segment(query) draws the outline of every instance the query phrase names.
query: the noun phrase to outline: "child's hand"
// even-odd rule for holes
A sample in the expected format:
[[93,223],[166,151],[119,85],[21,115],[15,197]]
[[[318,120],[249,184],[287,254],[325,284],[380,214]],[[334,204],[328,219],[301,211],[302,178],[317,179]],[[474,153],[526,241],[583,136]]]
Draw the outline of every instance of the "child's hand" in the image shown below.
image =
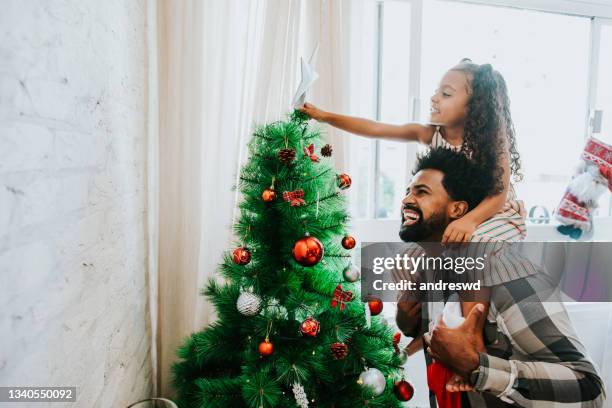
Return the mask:
[[325,112],[321,110],[315,106],[309,103],[305,103],[303,107],[298,109],[302,112],[308,115],[309,117],[318,121],[325,121]]
[[453,374],[449,380],[446,385],[446,390],[449,392],[473,391],[473,386],[456,374]]
[[477,223],[472,221],[467,217],[463,217],[456,220],[450,223],[445,230],[441,243],[456,242],[468,242],[471,238],[478,225]]

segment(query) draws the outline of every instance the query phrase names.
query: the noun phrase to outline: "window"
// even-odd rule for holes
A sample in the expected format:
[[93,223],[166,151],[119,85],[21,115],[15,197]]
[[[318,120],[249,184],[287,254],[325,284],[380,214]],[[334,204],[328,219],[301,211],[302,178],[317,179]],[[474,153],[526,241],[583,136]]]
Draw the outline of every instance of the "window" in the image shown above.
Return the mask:
[[[373,61],[376,102],[372,116],[389,123],[427,122],[430,96],[444,72],[466,56],[478,63],[490,62],[503,75],[508,85],[524,180],[515,186],[519,197],[524,200],[527,208],[542,207],[551,215],[557,205],[571,176],[589,130],[588,119],[594,110],[602,111],[602,134],[612,135],[612,27],[606,19],[453,1],[431,0],[386,0],[379,3],[376,18],[378,25]],[[357,187],[351,202],[359,201],[360,211],[352,214],[357,218],[398,219],[397,208],[406,185],[417,150],[416,144],[361,141],[360,167],[374,173],[368,177],[357,177]],[[606,195],[602,200],[598,215],[610,215],[610,200]],[[598,75],[593,75],[594,62],[597,66]]]
[[607,143],[612,144],[612,21],[608,20],[605,24],[597,25],[600,30],[598,57],[599,55],[598,68],[598,75],[595,99],[595,109],[602,112],[600,130],[600,137]]

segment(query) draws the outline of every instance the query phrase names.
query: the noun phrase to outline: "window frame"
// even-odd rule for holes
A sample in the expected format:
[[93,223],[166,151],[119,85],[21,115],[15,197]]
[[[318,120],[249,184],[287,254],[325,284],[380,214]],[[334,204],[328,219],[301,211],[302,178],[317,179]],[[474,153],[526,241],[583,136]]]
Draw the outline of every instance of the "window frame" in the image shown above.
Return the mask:
[[[521,9],[535,11],[584,17],[590,18],[589,58],[588,62],[587,95],[586,105],[587,113],[584,122],[584,129],[585,139],[591,134],[592,126],[592,118],[596,105],[601,29],[603,25],[612,25],[612,4],[604,3],[605,0],[442,0],[451,3],[461,3]],[[397,1],[411,4],[410,39],[410,76],[409,83],[411,106],[411,121],[417,121],[420,116],[421,97],[420,93],[423,10],[423,0],[374,0],[377,4],[376,54],[376,64],[374,84],[376,98],[374,110],[374,116],[377,121],[381,119],[381,106],[382,62],[383,58],[382,41],[384,18],[384,4],[390,1]],[[367,216],[360,220],[386,220],[376,216],[379,207],[380,177],[380,141],[374,139],[371,143],[372,149],[373,171],[371,183],[373,199],[367,207]],[[607,218],[612,216],[612,196],[607,214],[599,218]],[[406,176],[411,172],[411,163],[407,160],[406,167]],[[548,223],[550,218],[539,222]]]

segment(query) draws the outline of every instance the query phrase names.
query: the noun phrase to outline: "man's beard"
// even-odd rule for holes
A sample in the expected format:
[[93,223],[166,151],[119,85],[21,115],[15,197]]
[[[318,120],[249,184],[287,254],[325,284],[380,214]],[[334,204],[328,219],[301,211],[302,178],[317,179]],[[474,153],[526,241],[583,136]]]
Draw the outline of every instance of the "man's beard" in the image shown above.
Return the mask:
[[419,218],[417,222],[411,225],[405,226],[403,225],[405,221],[402,210],[401,223],[399,235],[403,242],[421,242],[438,232],[442,232],[447,225],[447,221],[444,213],[442,212],[433,213],[428,220],[424,220],[423,214],[419,208],[407,205],[402,208],[413,210],[419,214]]

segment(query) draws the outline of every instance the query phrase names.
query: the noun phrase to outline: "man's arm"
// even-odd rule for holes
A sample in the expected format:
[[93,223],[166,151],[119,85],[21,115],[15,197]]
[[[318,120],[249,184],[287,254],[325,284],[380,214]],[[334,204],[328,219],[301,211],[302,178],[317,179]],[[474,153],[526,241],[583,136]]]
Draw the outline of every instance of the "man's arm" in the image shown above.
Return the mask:
[[585,349],[574,332],[566,310],[562,302],[541,302],[536,300],[538,293],[544,293],[546,289],[541,287],[542,277],[536,276],[517,280],[496,287],[493,294],[492,303],[501,317],[497,323],[506,327],[502,328],[511,339],[514,347],[530,361],[523,361],[501,358],[483,353],[479,353],[479,365],[474,374],[474,390],[492,393],[507,402],[511,402],[523,407],[543,406],[544,402],[555,402],[555,407],[567,406],[578,407],[601,407],[605,398],[603,383],[595,368],[586,355]]
[[414,301],[402,300],[400,299],[397,304],[396,321],[397,326],[405,336],[414,338],[421,334],[421,330],[422,319],[421,314],[421,304]]

